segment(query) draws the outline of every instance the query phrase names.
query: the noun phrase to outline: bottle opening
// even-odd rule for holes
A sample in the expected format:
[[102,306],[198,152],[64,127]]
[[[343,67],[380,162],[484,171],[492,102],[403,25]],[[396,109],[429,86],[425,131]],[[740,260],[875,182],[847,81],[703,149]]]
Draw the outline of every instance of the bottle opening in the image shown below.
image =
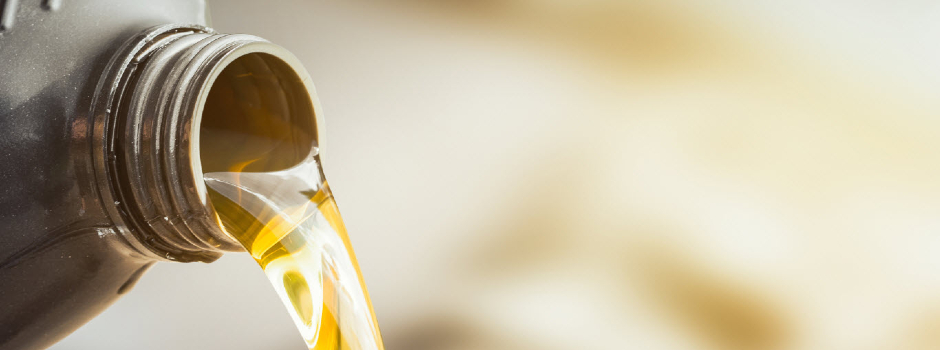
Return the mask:
[[301,76],[289,65],[275,56],[265,53],[248,53],[234,60],[221,71],[212,84],[204,103],[199,131],[199,157],[202,173],[223,172],[267,172],[287,169],[304,161],[317,145],[315,116],[310,94]]

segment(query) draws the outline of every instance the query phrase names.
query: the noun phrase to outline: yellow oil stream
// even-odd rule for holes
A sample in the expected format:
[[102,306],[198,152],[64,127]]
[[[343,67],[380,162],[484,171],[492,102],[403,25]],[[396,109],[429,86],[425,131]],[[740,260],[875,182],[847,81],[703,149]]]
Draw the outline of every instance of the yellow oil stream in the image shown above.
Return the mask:
[[286,170],[274,172],[240,172],[243,166],[229,172],[207,173],[205,177],[210,201],[224,230],[238,240],[261,266],[283,302],[310,349],[385,350],[365,285],[336,204],[319,167],[318,159],[315,155],[299,165]]

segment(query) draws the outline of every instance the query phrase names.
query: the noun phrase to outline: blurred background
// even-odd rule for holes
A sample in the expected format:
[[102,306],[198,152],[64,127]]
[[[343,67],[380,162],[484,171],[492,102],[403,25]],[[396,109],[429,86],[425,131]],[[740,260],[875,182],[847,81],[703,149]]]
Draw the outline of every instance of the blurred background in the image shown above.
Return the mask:
[[[691,3],[677,0],[247,1],[209,1],[214,27],[221,32],[256,34],[295,52],[310,71],[326,114],[324,168],[343,213],[389,350],[552,349],[940,349],[940,54],[940,4],[932,1],[732,1]],[[120,301],[52,349],[305,349],[304,344],[266,278],[248,254],[231,254],[212,264],[159,263]]]

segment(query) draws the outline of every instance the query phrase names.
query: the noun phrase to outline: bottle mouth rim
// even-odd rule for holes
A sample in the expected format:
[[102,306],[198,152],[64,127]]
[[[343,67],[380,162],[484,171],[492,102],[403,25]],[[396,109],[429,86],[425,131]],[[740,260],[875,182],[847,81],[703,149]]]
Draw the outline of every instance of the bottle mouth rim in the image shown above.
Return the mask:
[[[203,177],[204,173],[201,148],[203,121],[207,108],[206,103],[210,92],[220,77],[231,64],[247,56],[261,55],[278,61],[289,69],[278,74],[292,74],[298,84],[289,88],[297,88],[302,87],[305,91],[302,95],[306,100],[309,110],[296,111],[300,118],[312,118],[313,131],[310,147],[317,147],[322,155],[323,141],[320,133],[323,122],[322,112],[311,77],[296,56],[280,46],[264,41],[265,42],[251,42],[237,47],[214,64],[196,98],[199,102],[196,107],[190,133],[192,137],[189,152],[193,161],[193,179],[197,187],[197,194],[202,202],[208,204],[205,182]],[[307,151],[305,155],[311,153]]]
[[139,253],[151,258],[175,261],[213,261],[226,251],[244,251],[242,246],[223,230],[207,198],[200,147],[200,135],[209,92],[228,67],[241,58],[257,54],[278,62],[294,84],[303,111],[297,117],[308,118],[315,146],[322,150],[322,113],[311,78],[298,59],[285,49],[255,36],[219,34],[209,28],[190,25],[166,25],[148,29],[128,41],[113,57],[98,85],[91,112],[94,124],[95,172],[101,198],[108,213],[126,242]]

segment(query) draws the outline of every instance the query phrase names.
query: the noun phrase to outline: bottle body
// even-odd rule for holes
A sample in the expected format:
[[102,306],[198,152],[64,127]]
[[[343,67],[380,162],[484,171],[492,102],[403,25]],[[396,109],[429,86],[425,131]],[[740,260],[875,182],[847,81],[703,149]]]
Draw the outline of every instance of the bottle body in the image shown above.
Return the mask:
[[27,2],[5,1],[1,16],[5,19],[0,37],[0,132],[0,302],[0,349],[32,349],[48,347],[95,316],[132,287],[134,283],[157,259],[134,248],[114,218],[114,212],[121,205],[101,195],[101,173],[96,172],[96,146],[103,142],[91,111],[101,78],[108,66],[108,62],[129,38],[147,28],[168,23],[206,24],[205,2],[192,0],[164,0],[157,2],[130,2],[114,0],[91,0],[80,2]]

